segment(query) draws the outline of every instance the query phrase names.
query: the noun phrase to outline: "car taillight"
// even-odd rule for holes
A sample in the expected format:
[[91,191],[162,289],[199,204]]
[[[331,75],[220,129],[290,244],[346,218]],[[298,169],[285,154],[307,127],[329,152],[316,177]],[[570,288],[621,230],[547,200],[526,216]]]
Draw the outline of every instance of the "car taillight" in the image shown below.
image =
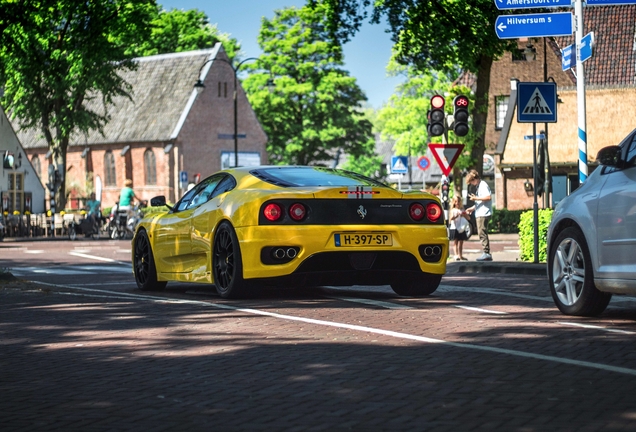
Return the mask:
[[409,209],[409,212],[410,216],[413,220],[418,221],[422,220],[425,214],[425,210],[422,204],[418,203],[412,203]]
[[429,203],[426,208],[426,212],[428,219],[432,222],[437,222],[443,214],[442,209],[437,203]]
[[289,212],[291,218],[296,221],[300,221],[303,220],[306,214],[306,210],[305,206],[299,203],[295,203],[290,207]]
[[282,216],[282,210],[279,204],[271,203],[264,208],[263,213],[266,219],[270,221],[275,221],[279,220]]

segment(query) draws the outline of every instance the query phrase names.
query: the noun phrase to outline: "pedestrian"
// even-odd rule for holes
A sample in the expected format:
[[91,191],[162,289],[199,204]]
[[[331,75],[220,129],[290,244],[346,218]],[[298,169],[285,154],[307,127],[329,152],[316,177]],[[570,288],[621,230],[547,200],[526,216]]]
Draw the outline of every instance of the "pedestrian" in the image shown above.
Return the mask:
[[100,210],[101,202],[95,198],[97,197],[93,191],[90,195],[90,199],[86,201],[86,209],[88,216],[92,223],[95,223],[101,219],[101,212]]
[[453,241],[454,251],[454,261],[467,260],[463,255],[463,244],[467,237],[466,229],[469,223],[470,215],[464,210],[461,197],[456,195],[451,202],[449,233],[449,239]]
[[125,179],[125,185],[122,189],[120,193],[119,206],[119,211],[126,211],[126,212],[130,211],[133,205],[133,199],[134,199],[140,202],[143,201],[138,197],[137,197],[132,188],[132,179]]
[[476,261],[492,261],[492,256],[490,253],[490,246],[488,234],[488,226],[492,213],[492,209],[491,190],[487,183],[481,179],[479,173],[473,169],[467,175],[466,180],[468,184],[477,187],[476,194],[470,194],[469,197],[475,204],[471,207],[465,210],[470,214],[474,214],[477,226],[477,229],[482,246],[483,254]]

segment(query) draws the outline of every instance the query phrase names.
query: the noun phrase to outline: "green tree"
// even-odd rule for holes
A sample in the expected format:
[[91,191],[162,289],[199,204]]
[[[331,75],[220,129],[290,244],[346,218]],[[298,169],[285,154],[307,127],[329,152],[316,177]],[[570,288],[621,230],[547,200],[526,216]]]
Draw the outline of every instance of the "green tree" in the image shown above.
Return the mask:
[[138,46],[131,48],[137,56],[145,56],[166,53],[189,51],[213,47],[218,42],[222,42],[228,56],[231,60],[240,53],[240,43],[228,34],[220,32],[216,25],[211,25],[205,13],[196,9],[188,10],[180,10],[174,9],[167,11],[157,7],[151,23],[152,30],[150,39]]
[[360,105],[367,99],[356,83],[355,79],[342,69],[342,50],[339,44],[327,41],[327,33],[324,21],[324,10],[305,8],[290,8],[276,11],[273,19],[263,19],[258,41],[263,52],[258,61],[252,65],[255,72],[245,80],[244,85],[250,101],[268,137],[268,155],[271,162],[277,164],[330,164],[338,149],[352,157],[371,156],[375,147],[371,124],[364,116]]
[[[46,139],[53,156],[54,166],[64,174],[69,139],[73,133],[87,133],[91,130],[101,130],[109,119],[108,108],[116,96],[129,96],[130,87],[119,75],[120,71],[136,68],[127,48],[144,40],[151,33],[149,24],[156,6],[154,0],[121,0],[99,1],[71,0],[0,0],[0,82],[4,82],[4,96],[2,101],[12,116],[25,128],[38,128]],[[101,100],[106,111],[91,109],[88,104],[94,99]],[[64,208],[66,197],[62,192],[58,198],[57,208]],[[61,192],[66,190],[65,175],[61,184]]]
[[515,42],[510,40],[500,40],[493,29],[496,19],[502,12],[497,9],[492,0],[438,0],[434,1],[412,0],[306,0],[309,6],[326,11],[328,16],[327,25],[329,38],[342,44],[356,33],[360,26],[369,16],[369,9],[372,5],[371,21],[378,24],[384,16],[390,24],[396,57],[401,64],[414,66],[418,71],[435,70],[449,73],[456,72],[457,68],[474,73],[476,78],[475,102],[471,111],[473,128],[481,138],[471,149],[472,164],[481,173],[485,142],[484,138],[488,103],[487,93],[490,85],[490,72],[493,60],[514,47]]

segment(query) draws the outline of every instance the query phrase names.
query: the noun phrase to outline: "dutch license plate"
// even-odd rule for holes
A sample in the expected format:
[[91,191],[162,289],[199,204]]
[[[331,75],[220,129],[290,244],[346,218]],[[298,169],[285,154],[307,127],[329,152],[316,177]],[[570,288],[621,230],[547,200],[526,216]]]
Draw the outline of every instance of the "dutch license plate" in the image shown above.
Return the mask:
[[364,247],[387,246],[392,246],[392,233],[357,233],[353,234],[343,233],[337,233],[334,236],[335,247]]

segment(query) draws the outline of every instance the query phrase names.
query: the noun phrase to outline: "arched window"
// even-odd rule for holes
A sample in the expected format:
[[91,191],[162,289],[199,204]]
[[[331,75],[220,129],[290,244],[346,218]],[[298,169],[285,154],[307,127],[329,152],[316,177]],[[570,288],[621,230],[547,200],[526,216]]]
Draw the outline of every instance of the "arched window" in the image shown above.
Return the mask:
[[42,179],[41,176],[41,165],[40,160],[38,155],[34,155],[31,160],[31,162],[35,172],[40,179]]
[[156,161],[154,153],[152,149],[147,149],[144,154],[144,161],[145,183],[147,185],[156,185]]
[[111,151],[107,151],[104,156],[104,164],[105,186],[116,186],[116,169],[114,156]]

